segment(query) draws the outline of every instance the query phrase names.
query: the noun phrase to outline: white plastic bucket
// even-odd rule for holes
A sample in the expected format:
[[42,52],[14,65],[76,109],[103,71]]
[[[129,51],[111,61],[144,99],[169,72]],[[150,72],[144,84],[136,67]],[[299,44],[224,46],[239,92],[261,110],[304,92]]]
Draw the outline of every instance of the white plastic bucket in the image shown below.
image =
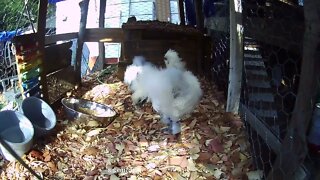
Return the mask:
[[[4,111],[0,111],[0,136],[17,154],[20,158],[23,154],[29,151],[32,145],[32,142],[34,134],[34,129],[32,124],[24,115],[19,112],[8,110]],[[15,158],[6,150],[2,144],[0,144],[0,148],[2,155],[3,153],[4,158],[10,161],[15,161]]]

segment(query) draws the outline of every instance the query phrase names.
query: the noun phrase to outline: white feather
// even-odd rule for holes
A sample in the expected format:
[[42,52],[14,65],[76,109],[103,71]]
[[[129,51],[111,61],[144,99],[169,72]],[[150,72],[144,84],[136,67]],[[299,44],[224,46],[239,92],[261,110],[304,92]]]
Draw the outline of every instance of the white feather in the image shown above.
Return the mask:
[[177,52],[171,49],[169,49],[166,53],[164,57],[165,59],[165,63],[166,67],[173,67],[178,69],[185,70],[185,62],[183,62],[181,58],[179,56]]

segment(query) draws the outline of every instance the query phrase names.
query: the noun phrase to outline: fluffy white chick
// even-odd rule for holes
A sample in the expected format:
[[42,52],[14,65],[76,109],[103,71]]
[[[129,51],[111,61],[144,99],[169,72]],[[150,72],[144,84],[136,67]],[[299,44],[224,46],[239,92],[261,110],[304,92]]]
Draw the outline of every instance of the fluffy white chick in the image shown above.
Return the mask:
[[149,62],[147,62],[143,56],[135,56],[133,60],[133,64],[128,66],[126,69],[124,76],[124,83],[128,85],[129,85],[130,90],[133,92],[132,98],[134,106],[135,105],[136,105],[140,102],[142,102],[147,99],[147,93],[143,87],[143,84],[141,84],[141,79],[139,82],[139,75],[140,77],[144,70],[144,69],[148,68],[152,68],[153,70],[154,66]]
[[[198,104],[202,96],[202,91],[198,80],[190,71],[186,71],[185,67],[185,63],[181,59],[176,51],[169,49],[165,55],[165,62],[167,69],[163,70],[164,74],[164,77],[169,78],[172,85],[172,90],[171,94],[166,94],[159,98],[160,104],[160,109],[162,116],[162,121],[169,126],[169,130],[174,134],[180,133],[181,129],[179,121],[185,115],[191,113]],[[167,85],[162,88],[170,87]]]
[[124,83],[130,86],[132,82],[136,79],[139,73],[141,73],[142,69],[142,67],[146,62],[145,58],[142,56],[135,56],[131,65],[127,66],[124,76]]
[[183,71],[180,69],[174,68],[168,67],[170,68],[162,69],[157,72],[153,72],[152,76],[148,76],[144,78],[144,83],[148,85],[144,88],[146,88],[153,107],[162,117],[162,122],[169,126],[169,131],[173,134],[178,134],[181,130],[179,121],[185,115],[192,112],[200,100],[202,95],[202,91],[200,87],[200,84],[196,77],[189,71]]
[[176,68],[181,70],[185,70],[185,62],[182,61],[182,60],[179,56],[177,52],[171,49],[169,49],[164,56],[164,61],[167,68],[170,67]]

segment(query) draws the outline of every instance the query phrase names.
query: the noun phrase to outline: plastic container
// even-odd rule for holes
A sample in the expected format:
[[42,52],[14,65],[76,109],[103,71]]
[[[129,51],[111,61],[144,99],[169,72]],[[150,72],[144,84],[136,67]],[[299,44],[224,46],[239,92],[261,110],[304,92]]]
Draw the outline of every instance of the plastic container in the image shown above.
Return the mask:
[[21,110],[24,115],[30,120],[34,127],[35,131],[35,137],[40,137],[48,134],[55,127],[56,123],[56,116],[54,112],[50,106],[44,101],[43,100],[33,96],[30,96],[23,100],[21,106]]
[[[7,110],[5,111],[1,111],[0,114],[0,136],[17,154],[17,155],[21,157],[22,155],[30,150],[32,145],[34,134],[34,128],[32,124],[29,120],[29,119],[19,112],[15,111]],[[0,144],[0,148],[2,155],[3,153],[4,158],[10,161],[15,161],[15,158],[4,148],[2,144]]]

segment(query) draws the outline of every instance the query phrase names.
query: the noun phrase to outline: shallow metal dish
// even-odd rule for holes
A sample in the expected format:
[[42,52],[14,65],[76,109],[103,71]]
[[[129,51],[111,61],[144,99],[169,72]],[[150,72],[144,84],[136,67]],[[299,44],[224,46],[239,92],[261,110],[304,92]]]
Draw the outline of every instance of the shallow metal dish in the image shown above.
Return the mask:
[[111,106],[105,105],[91,101],[83,99],[69,98],[64,98],[60,101],[64,107],[66,113],[69,118],[76,119],[90,118],[102,121],[108,121],[107,123],[108,125],[113,121],[113,117],[117,114]]

